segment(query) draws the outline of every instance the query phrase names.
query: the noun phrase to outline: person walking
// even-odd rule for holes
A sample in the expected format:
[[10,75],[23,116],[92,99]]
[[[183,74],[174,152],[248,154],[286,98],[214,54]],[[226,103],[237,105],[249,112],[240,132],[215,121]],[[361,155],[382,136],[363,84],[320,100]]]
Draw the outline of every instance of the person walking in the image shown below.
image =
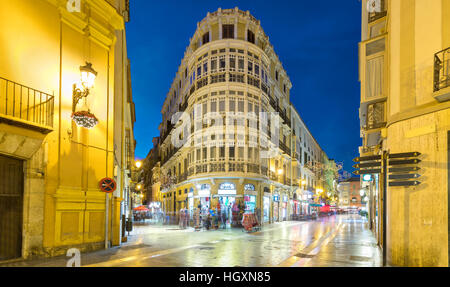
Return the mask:
[[194,214],[194,225],[195,231],[199,231],[200,229],[200,211],[201,205],[200,205],[195,209]]

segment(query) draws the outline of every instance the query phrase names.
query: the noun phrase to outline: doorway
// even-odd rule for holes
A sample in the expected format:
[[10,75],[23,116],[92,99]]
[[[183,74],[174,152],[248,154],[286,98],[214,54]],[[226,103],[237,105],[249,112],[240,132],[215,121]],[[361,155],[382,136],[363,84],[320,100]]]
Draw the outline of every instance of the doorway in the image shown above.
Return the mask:
[[23,184],[24,180],[23,169],[23,161],[0,155],[0,261],[16,258],[20,258],[22,255],[22,228],[23,206]]

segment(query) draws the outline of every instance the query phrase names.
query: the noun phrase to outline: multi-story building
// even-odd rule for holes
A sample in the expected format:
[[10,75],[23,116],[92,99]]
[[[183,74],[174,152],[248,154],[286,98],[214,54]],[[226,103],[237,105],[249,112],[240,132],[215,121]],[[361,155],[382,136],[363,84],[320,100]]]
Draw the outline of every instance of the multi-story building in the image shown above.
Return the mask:
[[[18,0],[2,2],[0,12],[0,122],[0,260],[64,254],[69,247],[90,250],[120,244],[120,220],[124,183],[116,167],[122,164],[124,149],[114,150],[114,146],[123,142],[123,124],[131,123],[131,118],[125,119],[124,112],[130,114],[131,94],[127,81],[129,74],[125,46],[124,22],[128,20],[128,1],[122,0],[57,1],[53,0]],[[100,190],[99,181],[107,176],[117,181],[117,191],[110,195]],[[133,142],[131,133],[129,139]]]
[[361,183],[360,178],[356,177],[352,177],[344,181],[339,183],[339,207],[346,208],[357,209],[365,207],[364,196],[361,196]]
[[153,172],[156,164],[160,161],[159,154],[159,137],[154,137],[152,143],[153,141],[153,148],[149,152],[143,163],[143,179],[142,177],[143,191],[144,195],[146,204],[155,203],[153,202],[158,202],[157,197],[159,193],[153,190],[153,183],[159,183],[159,171]]
[[[382,180],[375,174],[371,198],[375,195],[379,206],[370,210],[378,210],[378,216],[383,216],[382,201],[386,201],[386,227],[382,226],[382,220],[377,220],[378,239],[385,251],[388,264],[404,266],[448,266],[450,258],[449,253],[449,191],[450,94],[450,2],[446,0],[426,1],[388,0],[371,0],[362,2],[362,41],[359,48],[361,92],[360,119],[363,144],[360,148],[360,155],[364,156],[384,153],[421,152],[421,156],[419,185],[406,187],[388,185],[386,190],[387,198],[383,200],[381,188]],[[382,242],[383,229],[386,229],[386,242]]]
[[160,165],[156,168],[160,169],[161,198],[163,209],[168,212],[175,212],[184,206],[191,211],[198,206],[215,208],[220,204],[221,210],[228,210],[236,204],[247,210],[259,209],[262,223],[285,220],[295,213],[294,200],[302,198],[301,188],[311,191],[322,188],[312,169],[304,168],[308,161],[321,161],[323,152],[308,131],[290,102],[291,82],[259,22],[250,13],[235,9],[220,9],[210,14],[199,23],[182,60],[162,108],[162,122],[160,126]]

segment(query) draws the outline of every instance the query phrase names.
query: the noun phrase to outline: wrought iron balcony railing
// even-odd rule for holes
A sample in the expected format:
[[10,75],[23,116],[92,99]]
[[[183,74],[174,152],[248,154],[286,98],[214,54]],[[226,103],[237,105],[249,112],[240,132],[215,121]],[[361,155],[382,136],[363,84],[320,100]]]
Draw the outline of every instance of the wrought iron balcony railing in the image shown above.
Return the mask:
[[16,118],[20,123],[32,126],[38,126],[51,129],[53,126],[54,104],[54,96],[0,77],[0,116],[4,116],[8,120],[14,121]]
[[450,87],[450,47],[446,49],[439,52],[435,54],[434,61],[434,93],[445,88]]

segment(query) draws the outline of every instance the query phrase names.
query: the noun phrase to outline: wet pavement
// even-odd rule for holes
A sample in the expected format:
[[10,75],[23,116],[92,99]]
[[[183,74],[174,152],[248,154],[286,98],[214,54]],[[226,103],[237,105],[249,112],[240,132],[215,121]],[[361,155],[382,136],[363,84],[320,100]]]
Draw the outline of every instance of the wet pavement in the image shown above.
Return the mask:
[[[249,267],[260,266],[299,267],[339,266],[346,267],[381,266],[381,253],[365,219],[356,214],[350,215],[337,215],[318,219],[314,221],[290,221],[265,225],[260,232],[246,233],[238,228],[223,230],[214,230],[195,232],[192,228],[180,229],[176,226],[158,225],[154,224],[135,226],[132,235],[128,237],[129,242],[119,247],[81,254],[81,266],[95,266],[102,267],[147,266],[214,267],[218,266],[223,267],[244,266]],[[0,266],[66,266],[67,257],[61,257],[28,261],[21,261]]]

